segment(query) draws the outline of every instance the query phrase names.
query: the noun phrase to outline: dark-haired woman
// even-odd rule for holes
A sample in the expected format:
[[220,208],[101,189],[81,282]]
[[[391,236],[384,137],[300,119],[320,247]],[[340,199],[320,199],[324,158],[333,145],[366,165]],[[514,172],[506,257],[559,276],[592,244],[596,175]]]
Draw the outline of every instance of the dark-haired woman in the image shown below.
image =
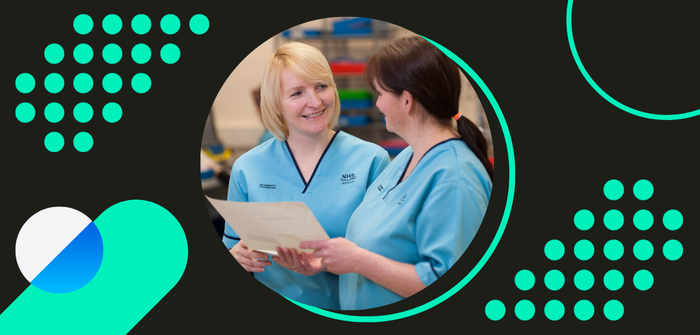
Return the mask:
[[376,105],[385,116],[387,129],[401,137],[409,144],[370,186],[363,200],[350,219],[345,238],[305,242],[299,247],[316,249],[312,258],[303,253],[298,261],[299,266],[319,269],[340,274],[340,309],[366,309],[390,304],[412,295],[434,282],[451,267],[468,247],[479,228],[486,211],[492,188],[493,168],[486,155],[487,143],[478,128],[458,112],[461,78],[456,64],[429,42],[419,36],[397,40],[380,50],[367,61],[367,81],[379,94]]

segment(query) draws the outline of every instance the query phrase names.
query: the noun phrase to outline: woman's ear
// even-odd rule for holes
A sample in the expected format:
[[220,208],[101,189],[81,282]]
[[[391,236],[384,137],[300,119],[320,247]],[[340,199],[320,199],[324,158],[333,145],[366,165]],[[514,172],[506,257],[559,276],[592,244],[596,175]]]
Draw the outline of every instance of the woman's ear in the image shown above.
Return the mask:
[[413,110],[414,104],[415,106],[415,101],[411,93],[407,91],[404,90],[401,95],[401,100],[402,105],[406,110],[407,114],[410,114]]

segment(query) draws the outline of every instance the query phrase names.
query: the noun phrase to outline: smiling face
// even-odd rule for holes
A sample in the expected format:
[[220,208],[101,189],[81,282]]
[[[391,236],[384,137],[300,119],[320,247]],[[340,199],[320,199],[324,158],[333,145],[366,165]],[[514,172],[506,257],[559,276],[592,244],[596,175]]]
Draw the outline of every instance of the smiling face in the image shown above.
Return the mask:
[[328,129],[328,126],[332,118],[334,109],[335,97],[334,91],[327,83],[319,82],[307,82],[302,79],[292,71],[285,69],[280,73],[280,106],[282,110],[282,116],[286,121],[290,137],[300,136],[298,135],[310,136],[317,135]]
[[386,122],[387,131],[401,135],[396,131],[400,129],[405,121],[403,118],[406,114],[401,112],[402,108],[405,107],[405,102],[401,95],[397,95],[391,92],[384,90],[375,78],[374,86],[378,93],[378,97],[376,103],[377,108],[384,114]]

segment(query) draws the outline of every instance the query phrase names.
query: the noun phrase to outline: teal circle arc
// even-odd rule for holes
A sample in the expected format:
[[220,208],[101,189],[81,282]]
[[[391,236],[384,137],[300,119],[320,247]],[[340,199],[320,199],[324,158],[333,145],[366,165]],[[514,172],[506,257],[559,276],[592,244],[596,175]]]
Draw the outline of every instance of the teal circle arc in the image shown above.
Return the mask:
[[472,280],[480,271],[492,255],[499,243],[507,226],[513,203],[515,192],[515,169],[514,150],[509,128],[502,111],[494,96],[485,83],[472,68],[467,65],[461,58],[441,45],[427,38],[423,37],[443,52],[459,66],[477,85],[488,100],[499,123],[501,128],[506,149],[505,157],[507,158],[508,175],[506,197],[506,201],[502,217],[495,235],[484,254],[466,276],[454,286],[436,298],[423,304],[407,310],[390,314],[365,316],[349,315],[323,309],[297,302],[291,299],[287,298],[291,302],[309,311],[328,318],[343,321],[372,323],[393,321],[416,315],[436,306],[454,295]]
[[580,72],[591,87],[602,97],[612,105],[626,112],[639,117],[655,120],[682,120],[700,115],[700,109],[676,114],[665,115],[646,112],[630,107],[618,101],[608,94],[601,88],[597,84],[586,70],[580,58],[574,41],[572,24],[573,8],[574,0],[568,0],[566,15],[566,31],[570,49],[575,62]]

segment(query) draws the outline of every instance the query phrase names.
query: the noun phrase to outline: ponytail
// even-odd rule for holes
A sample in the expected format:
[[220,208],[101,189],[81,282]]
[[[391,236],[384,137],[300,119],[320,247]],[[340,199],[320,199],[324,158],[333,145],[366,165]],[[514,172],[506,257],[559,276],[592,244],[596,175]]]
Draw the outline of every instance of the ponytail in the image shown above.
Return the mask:
[[481,130],[471,121],[465,117],[460,117],[457,121],[457,125],[458,131],[462,139],[468,147],[476,156],[483,165],[488,173],[493,182],[494,167],[488,158],[488,144]]

